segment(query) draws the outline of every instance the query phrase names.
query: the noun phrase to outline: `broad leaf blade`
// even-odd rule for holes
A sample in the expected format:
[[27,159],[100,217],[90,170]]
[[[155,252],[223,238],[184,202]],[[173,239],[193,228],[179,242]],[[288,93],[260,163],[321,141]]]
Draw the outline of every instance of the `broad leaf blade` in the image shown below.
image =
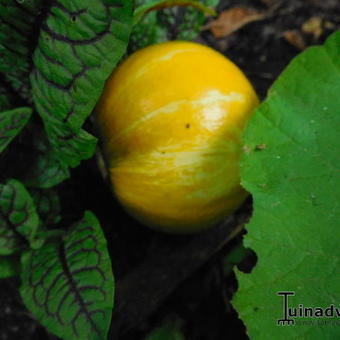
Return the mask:
[[29,101],[31,97],[29,87],[30,60],[32,49],[32,43],[35,28],[34,23],[40,13],[43,2],[42,0],[28,1],[0,0],[0,24],[1,28],[0,35],[0,53],[1,57],[0,72],[5,80],[16,92]]
[[94,151],[96,139],[80,128],[93,109],[103,89],[104,83],[124,53],[127,45],[132,24],[132,0],[102,0],[98,1],[86,0],[61,0],[57,2],[53,2],[46,20],[42,26],[38,46],[34,54],[34,68],[31,77],[34,99],[37,109],[43,119],[51,143],[59,157],[66,165],[77,166],[81,160],[91,157]]
[[107,249],[106,241],[96,218],[92,213],[87,212],[82,220],[72,227],[62,242],[47,243],[39,250],[26,253],[22,259],[22,280],[21,295],[26,305],[40,322],[51,332],[66,340],[99,340],[106,339],[112,313],[114,285],[110,259]]
[[[24,183],[28,187],[47,189],[57,185],[69,177],[70,175],[68,167],[62,164],[51,147],[46,134],[40,122],[35,119],[30,119],[28,123],[19,135],[13,141],[1,155],[0,166],[0,173],[3,179],[13,177],[18,179]],[[0,113],[0,116],[6,113]]]
[[5,184],[0,184],[0,255],[9,255],[14,253],[23,246],[29,245],[33,246],[36,234],[39,224],[39,220],[33,201],[29,194],[21,183],[15,180],[10,180]]
[[51,122],[45,120],[45,128],[54,152],[64,167],[68,166],[75,167],[79,164],[80,160],[91,158],[95,151],[97,140],[98,139],[82,129],[76,132],[66,124],[60,121],[55,121]]
[[0,112],[0,154],[8,145],[20,132],[27,123],[32,113],[32,109],[27,107],[19,108],[7,111]]
[[46,135],[35,131],[31,131],[34,135],[32,145],[34,149],[35,155],[33,162],[29,166],[23,177],[23,181],[27,186],[36,188],[47,189],[57,185],[66,179],[70,176],[69,168],[60,162],[60,161],[51,147]]
[[59,222],[61,217],[60,216],[60,202],[58,194],[56,190],[52,189],[29,189],[30,193],[35,203],[37,211],[41,220],[43,225],[46,226],[55,224]]
[[[339,208],[340,196],[340,160],[338,135],[340,124],[340,31],[328,39],[324,46],[310,48],[295,59],[284,72],[272,88],[267,99],[260,107],[249,124],[245,134],[246,153],[242,162],[242,176],[244,185],[254,196],[254,214],[250,223],[247,227],[248,233],[245,238],[245,245],[253,249],[258,257],[258,263],[251,274],[237,273],[239,288],[233,303],[245,323],[251,339],[339,339],[339,327],[329,324],[331,318],[306,319],[292,318],[297,323],[302,320],[314,322],[311,327],[307,325],[282,327],[277,325],[277,320],[283,318],[282,297],[276,296],[279,291],[293,291],[296,295],[289,298],[289,307],[296,307],[301,304],[307,307],[327,307],[334,303],[338,307],[340,295],[339,275],[340,259],[339,241],[340,237],[340,212]],[[327,321],[324,326],[316,325],[318,321]]]

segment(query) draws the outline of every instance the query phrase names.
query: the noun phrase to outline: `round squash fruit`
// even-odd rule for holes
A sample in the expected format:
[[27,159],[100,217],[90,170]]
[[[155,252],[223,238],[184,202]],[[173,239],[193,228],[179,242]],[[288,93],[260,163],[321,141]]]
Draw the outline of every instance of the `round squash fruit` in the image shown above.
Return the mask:
[[239,162],[241,153],[241,134],[253,110],[258,104],[258,99],[253,88],[243,73],[227,58],[210,48],[197,43],[176,41],[152,45],[136,52],[129,57],[118,67],[107,81],[102,95],[96,109],[97,115],[96,119],[104,147],[114,193],[125,209],[141,222],[153,228],[171,233],[190,233],[210,227],[227,216],[243,202],[247,194],[240,184]]

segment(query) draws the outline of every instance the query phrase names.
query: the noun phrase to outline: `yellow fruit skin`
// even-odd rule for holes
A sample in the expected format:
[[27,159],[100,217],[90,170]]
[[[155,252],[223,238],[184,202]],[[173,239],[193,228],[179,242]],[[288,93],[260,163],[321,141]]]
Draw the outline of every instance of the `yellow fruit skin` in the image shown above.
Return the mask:
[[105,89],[97,107],[97,122],[105,148],[114,192],[121,203],[132,215],[145,224],[170,233],[191,233],[211,226],[227,216],[243,202],[247,194],[240,186],[239,165],[241,150],[241,133],[254,108],[258,105],[258,99],[251,85],[242,72],[230,61],[222,55],[207,47],[196,43],[175,41],[150,46],[135,53],[122,63],[107,81]]

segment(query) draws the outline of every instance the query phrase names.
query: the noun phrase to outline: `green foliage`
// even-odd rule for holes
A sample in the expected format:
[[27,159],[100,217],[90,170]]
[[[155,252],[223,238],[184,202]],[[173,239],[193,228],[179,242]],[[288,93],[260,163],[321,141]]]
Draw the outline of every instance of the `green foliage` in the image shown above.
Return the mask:
[[11,109],[12,105],[11,102],[14,101],[13,95],[1,84],[1,78],[0,80],[0,114],[4,111]]
[[[82,127],[93,110],[108,77],[126,51],[135,16],[135,24],[129,47],[129,52],[154,43],[173,39],[190,40],[195,39],[210,7],[217,6],[218,0],[188,1],[137,0],[134,13],[132,0],[62,0],[54,1],[32,0],[0,0],[0,163],[0,259],[0,279],[20,274],[22,282],[20,291],[23,300],[36,319],[50,331],[63,339],[102,340],[106,338],[113,308],[114,281],[106,242],[98,221],[92,213],[86,212],[83,219],[68,229],[51,229],[61,224],[63,214],[56,186],[70,177],[70,168],[93,155],[97,140]],[[281,300],[275,293],[281,290],[293,290],[297,293],[290,303],[319,306],[336,302],[334,296],[340,295],[336,272],[339,265],[338,239],[339,161],[337,133],[340,84],[340,33],[329,39],[324,47],[312,48],[295,60],[272,88],[269,98],[260,108],[248,128],[245,139],[247,153],[243,159],[242,174],[245,187],[254,194],[255,212],[244,244],[258,253],[259,261],[252,274],[237,273],[240,287],[234,303],[246,325],[250,336],[255,339],[290,338],[337,338],[336,328],[304,328],[286,327],[283,331],[275,325],[281,314]],[[169,322],[151,332],[147,340],[184,340],[178,323]],[[249,253],[248,249],[238,248],[225,259],[226,272]],[[174,4],[190,6],[163,8]]]
[[131,27],[132,13],[132,2],[123,0],[104,0],[98,1],[86,0],[62,0],[57,3],[52,3],[46,19],[41,27],[39,41],[33,57],[34,67],[31,76],[34,102],[39,113],[43,119],[50,142],[55,152],[63,163],[72,167],[77,166],[82,159],[90,158],[93,154],[97,140],[88,133],[82,129],[82,125],[93,109],[103,89],[104,83],[124,53],[128,42]]
[[233,303],[246,325],[250,339],[339,339],[339,327],[329,325],[323,326],[282,327],[277,325],[277,320],[282,318],[282,298],[276,295],[280,291],[295,291],[295,296],[289,298],[289,306],[297,306],[326,307],[332,304],[337,304],[340,293],[339,277],[340,255],[339,241],[340,237],[339,223],[340,219],[340,175],[339,168],[340,160],[338,130],[340,126],[340,31],[328,38],[324,46],[310,48],[295,59],[274,84],[266,101],[262,104],[253,117],[244,135],[246,152],[242,162],[242,177],[244,186],[254,195],[254,215],[247,227],[248,233],[245,238],[245,246],[253,249],[258,257],[258,262],[251,274],[237,273],[239,288]]
[[34,247],[35,236],[39,225],[39,218],[37,214],[35,206],[31,197],[23,185],[18,181],[12,179],[5,184],[0,184],[0,255],[9,255],[14,253],[23,247],[28,245]]
[[241,244],[232,249],[228,254],[223,260],[223,267],[225,275],[228,275],[232,273],[234,266],[238,264],[248,256],[252,253],[251,252],[248,248],[246,248]]
[[39,321],[53,333],[65,340],[101,340],[106,338],[111,319],[114,285],[110,259],[107,249],[106,241],[96,218],[92,213],[86,212],[83,219],[74,225],[62,239],[49,241],[41,249],[24,253],[22,257],[22,285],[20,291],[23,301]]
[[29,168],[23,177],[24,182],[27,186],[32,187],[45,189],[50,188],[57,185],[62,182],[70,176],[69,168],[66,165],[62,164],[54,151],[51,147],[45,133],[39,133],[35,132],[33,138],[32,144],[35,154],[34,160]]
[[29,190],[35,204],[37,211],[44,226],[52,225],[57,223],[61,220],[60,211],[61,207],[60,206],[60,200],[56,190],[54,189],[39,189],[35,188]]
[[133,22],[135,26],[141,20],[143,16],[152,11],[170,7],[179,6],[187,7],[188,6],[198,9],[207,14],[216,15],[216,12],[210,8],[206,6],[201,2],[197,1],[177,0],[156,0],[152,1],[148,1],[144,4],[137,7],[134,13],[134,20]]
[[146,340],[185,340],[185,338],[180,328],[178,323],[175,319],[175,321],[171,321],[167,322],[163,325],[153,330],[145,339]]
[[[192,40],[196,38],[205,19],[205,13],[200,9],[193,7],[176,7],[174,8],[167,8],[157,11],[152,11],[140,19],[138,23],[134,26],[130,41],[130,52],[134,51],[152,44],[176,39],[181,40]],[[137,1],[137,12],[138,10],[138,5],[141,8],[151,7],[161,1],[147,0]],[[218,4],[218,0],[204,0],[200,2],[204,8],[208,7],[213,8]]]
[[0,112],[0,153],[2,152],[15,137],[15,136],[19,134],[23,128],[27,123],[32,113],[32,109],[28,107],[24,107],[11,110]]
[[18,275],[20,272],[20,262],[18,258],[13,256],[1,256],[0,259],[0,279],[6,278]]
[[[65,339],[104,339],[108,330],[113,306],[113,276],[106,242],[96,217],[88,211],[84,218],[67,231],[53,228],[60,225],[63,214],[56,186],[70,176],[69,166],[75,167],[83,160],[92,157],[97,139],[83,129],[83,125],[93,109],[103,89],[106,80],[126,50],[132,25],[133,0],[65,0],[53,1],[31,0],[0,0],[0,53],[1,57],[0,74],[0,175],[5,184],[0,184],[0,279],[20,274],[22,279],[21,291],[24,302],[41,323]],[[42,122],[35,112],[40,114]]]
[[[25,99],[30,103],[31,96],[28,77],[30,70],[31,51],[32,41],[35,31],[35,23],[43,6],[43,0],[27,1],[1,0],[0,5],[0,21],[1,25],[0,36],[0,53],[1,57],[0,72],[2,75],[2,81],[7,83],[12,89],[16,91],[17,95]],[[11,108],[8,105],[5,109]]]

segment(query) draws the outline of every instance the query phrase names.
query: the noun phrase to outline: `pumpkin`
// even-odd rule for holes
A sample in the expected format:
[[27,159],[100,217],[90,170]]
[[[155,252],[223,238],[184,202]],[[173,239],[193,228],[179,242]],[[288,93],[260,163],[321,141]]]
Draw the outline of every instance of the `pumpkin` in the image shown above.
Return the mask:
[[206,46],[191,42],[174,41],[149,46],[132,54],[116,69],[107,81],[102,95],[96,108],[96,119],[105,153],[111,181],[114,193],[125,209],[144,224],[162,231],[173,233],[190,233],[210,227],[225,218],[243,202],[247,194],[240,184],[240,174],[239,163],[242,150],[241,135],[253,110],[258,104],[258,99],[252,86],[238,67],[221,54]]

